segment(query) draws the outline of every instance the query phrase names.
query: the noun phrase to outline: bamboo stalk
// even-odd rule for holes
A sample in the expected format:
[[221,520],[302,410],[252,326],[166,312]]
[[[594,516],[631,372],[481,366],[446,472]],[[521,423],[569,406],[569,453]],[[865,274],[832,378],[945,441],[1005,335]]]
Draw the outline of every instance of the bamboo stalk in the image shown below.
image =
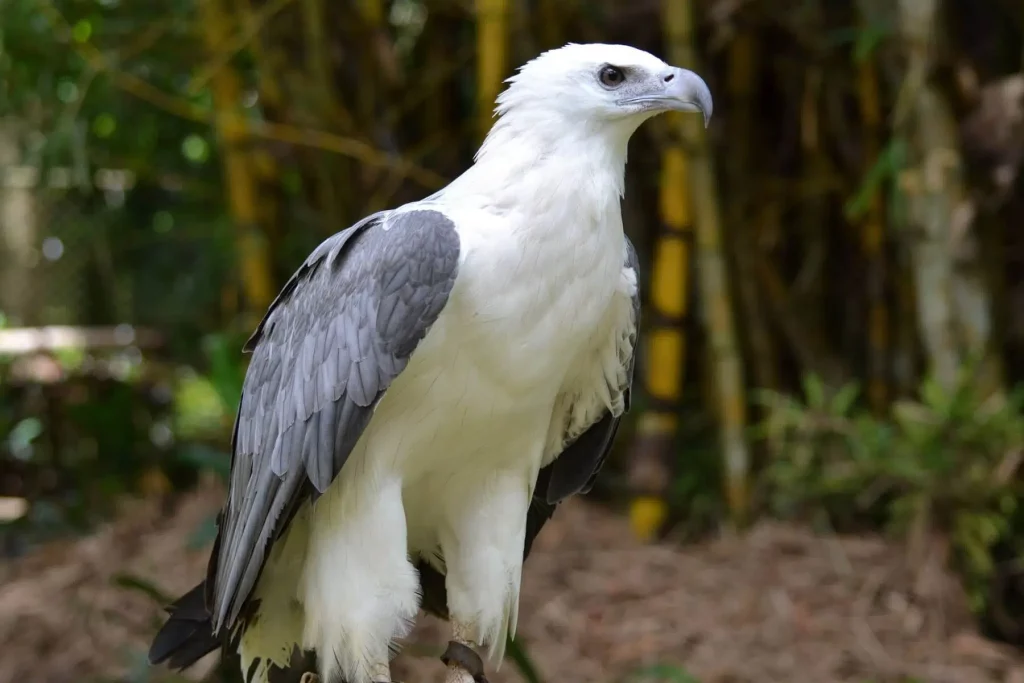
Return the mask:
[[[732,41],[729,59],[729,86],[731,118],[734,122],[736,143],[728,159],[729,187],[734,199],[730,203],[729,223],[738,238],[730,240],[738,272],[746,274],[753,272],[758,256],[758,243],[764,224],[760,221],[752,221],[749,214],[751,161],[750,154],[754,141],[752,114],[754,110],[753,95],[757,60],[755,34],[751,31],[743,31]],[[736,278],[738,296],[743,313],[743,331],[749,343],[753,377],[757,387],[765,389],[777,389],[776,351],[755,279],[748,276]]]
[[[813,374],[822,379],[828,389],[836,389],[846,384],[850,376],[841,359],[832,353],[818,326],[808,319],[806,309],[793,304],[790,293],[778,272],[769,261],[762,259],[755,263],[753,275],[757,280],[773,321],[785,341],[803,373]],[[777,220],[770,209],[765,222]]]
[[[243,147],[248,139],[246,118],[239,108],[241,99],[241,82],[232,65],[226,65],[211,76],[211,84],[215,113],[214,124],[223,149],[223,171],[228,194],[228,209],[235,225],[240,281],[246,300],[246,309],[254,315],[268,306],[274,295],[271,261],[265,237],[259,228],[257,209],[257,189],[248,155]],[[207,0],[199,4],[201,29],[209,52],[214,55],[231,34],[228,15],[223,7],[222,0]]]
[[[722,220],[714,169],[702,121],[697,116],[686,116],[680,125],[681,133],[691,154],[690,161],[689,186],[695,216],[696,259],[702,305],[715,381],[717,405],[724,465],[725,493],[732,520],[737,524],[745,523],[749,510],[749,453],[744,433],[746,424],[746,409],[742,361],[738,350],[733,318],[734,309],[721,244]],[[672,63],[698,69],[693,32],[693,0],[665,0],[663,7],[670,56]]]
[[[267,248],[271,254],[279,252],[283,235],[281,220],[280,194],[281,190],[280,168],[274,156],[268,152],[266,145],[250,145],[249,153],[251,157],[252,170],[258,191],[257,210],[262,231],[267,241]],[[259,23],[259,14],[254,11],[251,0],[233,0],[234,11],[240,18],[243,33],[252,33],[249,48],[259,73],[258,86],[259,98],[264,116],[272,117],[282,111],[285,101],[276,64],[266,43],[264,34],[252,27]],[[228,282],[222,294],[222,309],[229,312],[231,316],[237,314],[238,298],[238,282]]]
[[[302,9],[306,73],[310,77],[311,92],[307,94],[315,107],[314,118],[319,129],[330,129],[334,111],[333,86],[331,79],[331,66],[325,31],[327,14],[324,0],[302,0]],[[345,222],[336,183],[340,175],[345,173],[339,168],[340,164],[324,152],[314,152],[313,170],[322,226],[325,232],[332,233]],[[373,79],[367,76],[359,90],[364,96],[373,97]],[[348,187],[350,181],[344,177],[342,187]]]
[[[861,230],[861,245],[867,266],[867,375],[867,397],[871,408],[879,415],[886,410],[888,398],[889,315],[885,295],[885,253],[883,248],[885,211],[881,191],[876,188],[871,198]],[[858,67],[858,90],[861,115],[864,128],[864,172],[866,177],[877,161],[883,135],[877,66],[872,59],[866,57]]]
[[358,115],[363,126],[371,126],[375,118],[375,112],[378,98],[377,87],[379,83],[379,61],[375,53],[377,34],[381,27],[384,17],[382,4],[380,0],[358,0],[358,8],[362,24],[361,27],[365,33],[361,38],[361,46],[363,50],[362,58],[368,68],[363,70],[365,81],[356,91]]
[[[639,419],[629,458],[629,484],[633,496],[630,506],[630,521],[634,534],[642,540],[652,540],[661,529],[668,512],[667,494],[672,472],[674,438],[677,432],[686,353],[685,338],[693,234],[688,186],[687,161],[682,145],[677,140],[663,149],[660,185],[660,229],[656,235],[651,277],[650,316],[653,322],[645,334],[645,361],[642,382],[650,403]],[[672,125],[679,125],[678,114],[670,115]]]
[[492,125],[494,104],[506,72],[507,52],[508,4],[507,0],[475,0],[477,19],[477,100],[478,134],[483,140]]
[[562,13],[568,4],[563,0],[540,0],[538,13],[539,17],[539,31],[544,49],[550,49],[560,46],[561,33]]
[[[436,73],[443,70],[451,56],[448,49],[448,35],[453,29],[453,21],[450,17],[435,13],[428,19],[423,38],[426,64],[428,73]],[[447,83],[439,83],[434,90],[435,96],[425,97],[422,102],[423,130],[449,132],[452,128],[452,121],[456,118],[450,108],[446,90]],[[456,143],[439,146],[435,154],[437,168],[447,170],[457,168],[459,147]]]

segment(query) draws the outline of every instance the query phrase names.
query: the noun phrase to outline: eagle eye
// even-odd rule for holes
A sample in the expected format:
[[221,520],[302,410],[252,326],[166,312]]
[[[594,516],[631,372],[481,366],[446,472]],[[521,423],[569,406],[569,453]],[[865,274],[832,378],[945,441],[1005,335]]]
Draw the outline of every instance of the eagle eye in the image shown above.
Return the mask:
[[602,85],[608,88],[618,88],[625,80],[625,73],[621,68],[610,65],[604,65],[599,72],[599,79]]

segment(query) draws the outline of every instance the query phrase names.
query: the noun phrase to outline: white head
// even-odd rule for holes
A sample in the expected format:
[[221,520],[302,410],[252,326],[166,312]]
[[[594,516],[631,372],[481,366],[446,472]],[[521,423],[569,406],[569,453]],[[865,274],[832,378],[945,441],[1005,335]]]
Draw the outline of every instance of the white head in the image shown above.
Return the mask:
[[671,110],[702,113],[706,124],[712,113],[712,98],[706,83],[694,72],[671,66],[647,52],[629,46],[606,44],[570,44],[541,54],[521,67],[508,81],[509,85],[497,98],[497,119],[476,156],[476,169],[458,184],[473,192],[497,193],[507,186],[510,192],[519,192],[524,182],[555,186],[544,172],[560,179],[605,177],[621,195],[628,140],[642,122],[657,114]]
[[630,121],[636,125],[653,115],[670,110],[702,113],[706,125],[711,116],[713,106],[710,91],[701,77],[690,71],[669,65],[647,52],[623,44],[571,44],[543,53],[523,66],[507,82],[511,85],[498,97],[496,112],[503,117],[530,111],[538,113],[545,112],[552,118],[564,117],[581,123],[602,122],[613,124]]

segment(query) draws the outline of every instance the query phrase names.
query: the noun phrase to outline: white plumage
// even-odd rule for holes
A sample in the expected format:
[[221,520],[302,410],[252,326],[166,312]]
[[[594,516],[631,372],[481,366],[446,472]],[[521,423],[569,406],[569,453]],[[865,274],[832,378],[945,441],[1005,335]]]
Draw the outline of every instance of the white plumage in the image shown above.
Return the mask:
[[[240,642],[243,672],[254,682],[264,683],[271,668],[287,669],[296,646],[316,652],[319,676],[328,683],[389,682],[389,646],[408,632],[419,609],[421,586],[414,560],[419,557],[444,574],[454,641],[485,647],[494,666],[499,666],[507,636],[516,630],[527,519],[539,472],[606,414],[616,418],[624,412],[635,346],[638,274],[623,232],[620,209],[628,139],[644,119],[668,108],[711,112],[706,86],[692,73],[670,67],[648,53],[620,45],[572,45],[544,54],[521,69],[498,100],[498,119],[469,170],[432,197],[380,215],[377,230],[398,231],[424,211],[446,216],[458,237],[457,276],[436,319],[372,409],[372,416],[333,481],[314,502],[300,502],[289,525],[273,543],[251,597],[258,600],[258,617],[248,621]],[[221,564],[214,593],[236,585]],[[622,84],[607,84],[609,65],[624,75]],[[221,563],[234,556],[226,539]],[[238,442],[248,443],[243,415]],[[342,258],[340,246],[325,263]],[[594,453],[594,472],[605,454]],[[230,621],[213,614],[218,628]],[[308,374],[316,385],[317,364]],[[258,477],[255,463],[248,489]],[[467,675],[454,667],[452,677]]]

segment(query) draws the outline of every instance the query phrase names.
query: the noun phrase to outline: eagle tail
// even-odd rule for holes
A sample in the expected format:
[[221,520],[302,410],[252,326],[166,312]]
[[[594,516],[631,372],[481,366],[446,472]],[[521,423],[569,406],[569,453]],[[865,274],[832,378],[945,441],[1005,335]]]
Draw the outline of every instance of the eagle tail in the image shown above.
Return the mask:
[[171,668],[182,670],[190,666],[207,654],[221,646],[221,640],[213,634],[211,618],[205,603],[205,583],[203,581],[167,608],[169,618],[156,635],[151,645],[148,656],[150,663],[156,665],[166,661]]

